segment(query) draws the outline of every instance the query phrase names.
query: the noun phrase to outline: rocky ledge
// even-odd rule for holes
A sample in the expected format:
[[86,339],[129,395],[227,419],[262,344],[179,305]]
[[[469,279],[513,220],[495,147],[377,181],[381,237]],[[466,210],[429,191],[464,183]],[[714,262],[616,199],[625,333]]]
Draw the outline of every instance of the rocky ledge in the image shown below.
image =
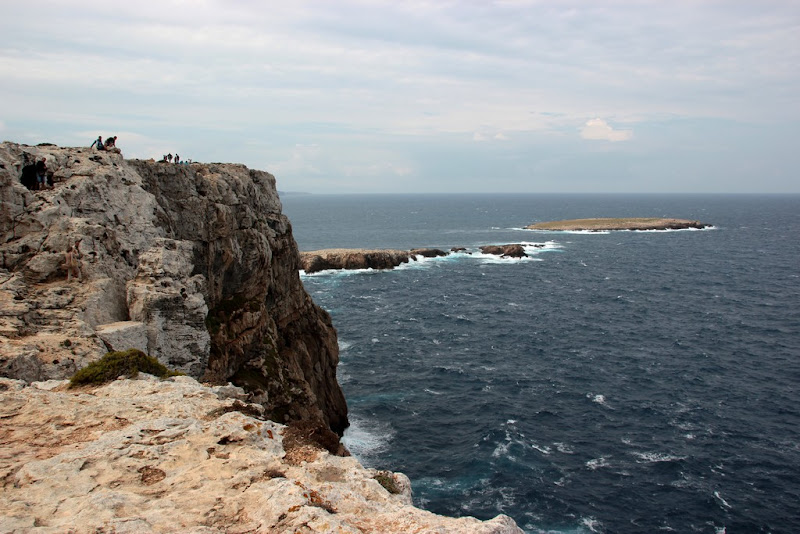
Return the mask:
[[543,222],[528,225],[524,229],[537,230],[562,231],[600,231],[623,230],[663,230],[700,229],[709,227],[712,225],[693,220],[669,218],[589,218],[587,219],[577,219]]
[[137,379],[119,379],[100,387],[68,389],[68,381],[35,382],[27,387],[23,381],[0,378],[0,476],[3,497],[0,501],[0,532],[75,533],[115,532],[120,533],[170,532],[197,533],[402,533],[417,532],[499,534],[523,533],[506,515],[483,522],[471,517],[447,518],[412,507],[409,480],[402,474],[366,469],[353,457],[333,456],[291,428],[262,418],[263,406],[246,402],[247,392],[232,386],[206,387],[189,377],[175,377],[163,381],[141,373]]

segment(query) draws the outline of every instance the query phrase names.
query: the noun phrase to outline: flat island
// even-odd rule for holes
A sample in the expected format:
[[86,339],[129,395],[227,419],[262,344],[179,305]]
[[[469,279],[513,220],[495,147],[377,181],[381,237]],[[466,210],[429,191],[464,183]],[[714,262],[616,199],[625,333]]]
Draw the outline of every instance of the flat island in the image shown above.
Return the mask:
[[664,230],[687,229],[700,229],[709,227],[712,225],[693,220],[669,218],[588,218],[543,222],[527,225],[524,229],[537,230],[564,231],[598,231],[621,230]]

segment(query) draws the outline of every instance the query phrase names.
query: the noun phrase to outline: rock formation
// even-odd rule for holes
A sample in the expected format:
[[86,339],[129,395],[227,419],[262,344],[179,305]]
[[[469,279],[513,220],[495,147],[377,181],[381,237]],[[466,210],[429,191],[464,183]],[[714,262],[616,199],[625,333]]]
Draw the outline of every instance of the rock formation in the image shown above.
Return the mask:
[[481,246],[480,249],[484,254],[498,255],[504,257],[522,258],[527,256],[524,249],[523,245],[519,244],[508,244],[504,245],[493,245]]
[[262,407],[244,402],[248,394],[234,386],[205,387],[189,377],[175,377],[162,381],[142,373],[137,380],[120,379],[103,386],[66,389],[67,381],[36,382],[27,387],[20,381],[0,378],[0,512],[0,533],[153,533],[300,533],[405,534],[411,532],[433,532],[445,534],[519,534],[523,532],[505,515],[483,522],[471,517],[446,518],[412,507],[409,480],[401,474],[364,469],[354,458],[333,456],[298,437],[288,427],[260,418]]
[[[31,381],[64,378],[109,350],[142,349],[171,368],[219,385],[230,381],[245,388],[276,421],[302,420],[316,422],[340,434],[347,425],[346,403],[335,376],[338,359],[337,337],[328,314],[315,305],[303,288],[298,275],[299,257],[288,220],[283,214],[272,175],[233,164],[203,164],[181,165],[150,161],[124,160],[121,154],[43,145],[34,147],[5,142],[0,149],[0,375]],[[34,192],[22,185],[23,171],[38,158],[46,158],[52,189]],[[66,251],[71,246],[77,250],[80,279],[67,282]]]
[[382,249],[377,250],[355,249],[327,249],[300,253],[300,266],[308,274],[330,269],[391,269],[409,261],[416,261],[417,256],[430,258],[448,255],[447,253],[438,249],[420,248],[409,251]]

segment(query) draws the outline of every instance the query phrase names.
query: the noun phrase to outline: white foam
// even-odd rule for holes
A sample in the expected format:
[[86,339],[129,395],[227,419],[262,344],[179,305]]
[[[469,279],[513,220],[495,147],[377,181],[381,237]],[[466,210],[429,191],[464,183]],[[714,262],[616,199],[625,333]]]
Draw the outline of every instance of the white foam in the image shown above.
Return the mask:
[[550,455],[552,451],[551,447],[545,446],[541,446],[534,443],[530,446],[534,449],[545,455]]
[[564,454],[574,454],[574,450],[567,444],[560,442],[555,442],[553,445],[555,446],[557,451]]
[[589,399],[593,402],[600,405],[605,407],[609,407],[607,404],[605,396],[601,394],[597,394],[587,393],[586,396]]
[[356,275],[361,274],[375,274],[381,271],[371,268],[365,269],[328,269],[319,271],[312,273],[307,273],[303,270],[299,270],[300,279],[314,277],[339,277]]
[[686,459],[685,457],[677,456],[664,453],[652,452],[634,452],[632,453],[643,461],[636,463],[652,463],[667,462]]
[[724,508],[729,509],[733,508],[732,507],[724,498],[723,499],[717,490],[713,494],[714,496]]
[[609,465],[607,459],[603,457],[598,458],[589,460],[585,463],[586,467],[592,470],[596,470],[603,467],[607,467]]
[[594,518],[589,517],[587,518],[581,518],[581,524],[588,529],[593,533],[597,533],[602,532],[602,523]]
[[680,232],[705,231],[718,229],[717,227],[711,226],[710,227],[700,228],[692,228],[670,229],[659,229],[637,230],[618,230],[621,231],[628,231],[640,233],[657,233]]
[[350,426],[346,429],[342,438],[342,442],[355,458],[367,466],[370,459],[381,453],[388,445],[393,438],[394,432],[388,424],[350,416]]

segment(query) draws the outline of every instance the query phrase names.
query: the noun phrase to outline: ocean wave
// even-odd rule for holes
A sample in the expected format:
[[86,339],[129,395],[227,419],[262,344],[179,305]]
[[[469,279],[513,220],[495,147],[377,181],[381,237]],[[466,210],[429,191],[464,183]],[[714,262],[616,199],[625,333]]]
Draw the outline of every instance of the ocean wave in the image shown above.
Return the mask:
[[341,441],[350,452],[354,456],[364,465],[369,466],[370,462],[384,451],[388,446],[393,438],[395,433],[391,426],[385,423],[350,415],[350,425],[345,431]]
[[592,402],[607,408],[612,408],[607,404],[606,395],[598,394],[587,393],[586,398],[590,399]]
[[608,460],[604,457],[600,457],[594,459],[588,460],[585,464],[586,467],[591,470],[596,470],[603,467],[607,467],[609,465]]
[[713,494],[716,499],[724,509],[731,509],[732,507],[720,494],[717,490]]
[[658,463],[685,460],[686,456],[677,456],[665,453],[651,452],[633,452],[633,455],[640,459],[637,463]]
[[583,517],[580,521],[581,525],[588,529],[591,533],[599,533],[603,531],[602,523],[598,520],[592,517]]
[[328,269],[308,274],[303,270],[299,270],[300,279],[307,278],[313,278],[336,277],[351,276],[361,274],[376,274],[382,271],[381,270],[369,268],[364,269]]
[[712,226],[701,228],[692,228],[670,229],[660,229],[638,230],[615,230],[618,232],[623,231],[627,231],[641,233],[657,233],[680,232],[709,231],[719,229],[718,227]]

